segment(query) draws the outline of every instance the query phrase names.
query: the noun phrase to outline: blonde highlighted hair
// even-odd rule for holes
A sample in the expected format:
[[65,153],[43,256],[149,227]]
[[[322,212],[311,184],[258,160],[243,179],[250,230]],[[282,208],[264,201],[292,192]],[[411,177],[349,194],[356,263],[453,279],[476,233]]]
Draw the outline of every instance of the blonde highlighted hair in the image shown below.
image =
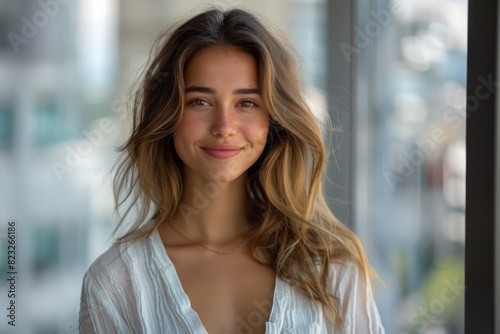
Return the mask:
[[[191,58],[199,51],[218,45],[233,46],[254,56],[258,64],[262,96],[270,116],[269,134],[264,152],[248,172],[247,187],[251,201],[248,206],[253,228],[248,236],[248,248],[257,261],[275,268],[278,276],[301,290],[310,298],[321,303],[337,326],[342,323],[339,300],[329,288],[331,264],[355,262],[368,281],[373,273],[368,264],[362,247],[357,237],[334,217],[326,203],[322,188],[327,160],[327,155],[319,123],[308,108],[302,95],[293,50],[285,40],[265,26],[254,15],[239,9],[227,10],[212,9],[195,16],[177,27],[164,32],[155,43],[141,83],[137,88],[131,107],[133,112],[132,135],[120,149],[123,158],[116,166],[114,189],[117,208],[127,203],[128,209],[117,226],[121,226],[132,209],[138,210],[135,222],[126,233],[117,239],[117,243],[136,240],[149,235],[161,224],[171,220],[179,205],[183,189],[183,164],[174,149],[172,135],[181,118],[184,101],[184,71]],[[148,225],[151,211],[153,223]]]

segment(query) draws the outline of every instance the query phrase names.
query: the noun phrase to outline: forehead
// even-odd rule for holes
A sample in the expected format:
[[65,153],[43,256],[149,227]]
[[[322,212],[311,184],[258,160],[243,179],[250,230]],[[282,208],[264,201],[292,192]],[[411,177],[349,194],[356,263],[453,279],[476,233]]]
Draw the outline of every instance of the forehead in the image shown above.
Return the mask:
[[191,59],[186,68],[184,74],[184,78],[186,86],[199,85],[210,87],[225,86],[230,86],[240,88],[259,88],[259,73],[256,59],[250,54],[232,46],[214,46],[199,52]]

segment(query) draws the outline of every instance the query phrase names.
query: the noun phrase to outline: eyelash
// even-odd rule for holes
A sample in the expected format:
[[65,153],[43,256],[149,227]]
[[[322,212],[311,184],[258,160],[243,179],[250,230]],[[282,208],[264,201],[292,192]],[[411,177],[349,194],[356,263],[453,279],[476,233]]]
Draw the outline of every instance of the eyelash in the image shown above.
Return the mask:
[[259,105],[254,101],[250,99],[246,99],[239,102],[241,103],[238,104],[247,103],[251,103],[254,105],[250,107],[243,107],[245,108],[258,107]]
[[207,100],[199,98],[194,98],[189,101],[188,102],[187,104],[191,106],[204,106],[206,105],[197,104],[197,102],[203,102],[209,104],[210,104]]
[[[201,102],[209,104],[211,103],[205,99],[199,98],[194,98],[190,100],[189,100],[187,104],[191,106],[195,106],[203,107],[207,105],[200,104],[196,104],[200,102]],[[240,100],[239,104],[246,103],[251,103],[254,105],[250,106],[246,106],[242,108],[248,108],[259,107],[258,103],[253,100],[249,99],[245,99],[241,101]]]

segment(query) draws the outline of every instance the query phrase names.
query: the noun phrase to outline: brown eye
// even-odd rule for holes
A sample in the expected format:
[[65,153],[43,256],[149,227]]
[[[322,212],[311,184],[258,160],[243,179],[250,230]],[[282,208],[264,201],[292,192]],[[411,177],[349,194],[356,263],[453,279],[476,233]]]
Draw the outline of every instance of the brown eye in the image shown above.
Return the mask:
[[240,104],[242,107],[247,108],[257,107],[258,106],[254,101],[248,100],[243,100],[245,101],[241,101]]
[[210,104],[209,102],[203,99],[193,99],[188,102],[188,105],[195,106],[209,106]]

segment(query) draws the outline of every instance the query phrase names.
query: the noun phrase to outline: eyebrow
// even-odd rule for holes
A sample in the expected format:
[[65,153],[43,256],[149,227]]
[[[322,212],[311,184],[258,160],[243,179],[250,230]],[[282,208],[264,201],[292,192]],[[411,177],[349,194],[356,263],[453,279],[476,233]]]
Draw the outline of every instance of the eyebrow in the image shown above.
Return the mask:
[[[185,93],[196,92],[202,93],[215,94],[215,90],[211,88],[200,86],[190,86],[185,89]],[[259,89],[255,88],[241,88],[233,91],[233,94],[237,95],[246,94],[253,94],[260,95],[261,91]]]

